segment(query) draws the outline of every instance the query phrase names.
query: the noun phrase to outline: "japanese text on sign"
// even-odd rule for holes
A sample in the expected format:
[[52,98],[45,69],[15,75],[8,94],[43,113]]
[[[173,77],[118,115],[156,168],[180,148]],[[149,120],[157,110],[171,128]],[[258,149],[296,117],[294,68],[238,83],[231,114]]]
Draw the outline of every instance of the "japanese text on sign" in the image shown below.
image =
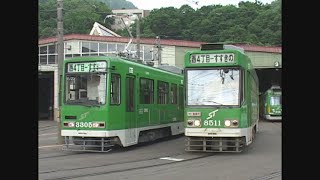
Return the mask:
[[106,62],[87,62],[83,63],[68,63],[68,71],[69,73],[74,72],[72,73],[85,72],[105,72],[106,70]]
[[197,63],[234,63],[235,61],[235,55],[232,53],[226,53],[222,54],[192,54],[190,57],[190,63],[194,64]]

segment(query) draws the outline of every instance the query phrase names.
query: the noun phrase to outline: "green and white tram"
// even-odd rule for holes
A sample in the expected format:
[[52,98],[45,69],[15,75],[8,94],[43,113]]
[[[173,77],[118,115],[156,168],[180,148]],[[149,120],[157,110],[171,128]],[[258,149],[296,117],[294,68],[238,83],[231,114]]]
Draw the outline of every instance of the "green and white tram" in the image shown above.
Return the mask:
[[178,74],[127,59],[116,57],[98,56],[100,57],[78,57],[64,61],[64,73],[62,78],[61,115],[61,134],[65,140],[64,149],[70,150],[93,151],[107,151],[114,145],[125,147],[137,144],[141,142],[152,141],[160,138],[184,133],[183,116],[184,92],[183,77],[182,73]]
[[282,92],[280,86],[276,85],[272,85],[265,93],[261,95],[260,102],[260,116],[264,119],[268,121],[281,121],[282,119]]
[[258,129],[259,111],[259,91],[258,78],[256,73],[249,58],[242,49],[231,45],[215,44],[206,44],[201,46],[200,50],[191,51],[186,53],[184,61],[185,85],[185,93],[186,97],[185,108],[185,121],[186,151],[221,152],[241,152],[244,148],[252,143]]

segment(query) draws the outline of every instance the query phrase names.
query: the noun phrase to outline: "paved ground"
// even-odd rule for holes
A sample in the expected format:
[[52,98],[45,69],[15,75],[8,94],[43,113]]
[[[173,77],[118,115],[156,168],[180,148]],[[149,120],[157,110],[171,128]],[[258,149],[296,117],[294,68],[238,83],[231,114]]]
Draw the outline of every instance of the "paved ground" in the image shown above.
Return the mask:
[[39,120],[38,123],[38,127],[41,128],[51,126],[57,126],[58,124],[58,122],[51,120]]
[[226,180],[260,180],[264,179],[281,180],[282,162],[281,154],[282,140],[281,142],[282,128],[282,122],[277,123],[261,121],[259,125],[259,131],[254,142],[249,146],[247,150],[241,153],[191,153],[184,150],[185,136],[174,137],[148,144],[138,145],[126,148],[116,149],[108,153],[86,153],[62,151],[61,146],[57,143],[58,123],[53,121],[41,121],[39,124],[39,179],[44,180],[64,179],[91,180],[99,180],[103,179],[114,180],[165,180],[186,180],[203,179]]

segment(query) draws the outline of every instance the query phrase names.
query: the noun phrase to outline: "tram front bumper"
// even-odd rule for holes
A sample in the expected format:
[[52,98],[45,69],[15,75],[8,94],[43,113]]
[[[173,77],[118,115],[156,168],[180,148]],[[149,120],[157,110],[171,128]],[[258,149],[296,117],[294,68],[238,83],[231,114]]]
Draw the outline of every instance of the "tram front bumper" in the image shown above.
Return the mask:
[[246,136],[248,133],[248,129],[246,128],[207,128],[186,128],[185,130],[185,134],[186,136],[203,137],[239,137]]

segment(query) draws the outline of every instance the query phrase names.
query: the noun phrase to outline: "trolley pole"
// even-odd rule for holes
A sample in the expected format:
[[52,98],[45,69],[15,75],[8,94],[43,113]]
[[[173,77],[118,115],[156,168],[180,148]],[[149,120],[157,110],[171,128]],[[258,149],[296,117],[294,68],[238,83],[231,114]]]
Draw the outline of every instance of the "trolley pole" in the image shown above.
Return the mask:
[[142,60],[140,60],[140,18],[139,13],[135,14],[137,15],[137,20],[136,31],[137,45],[137,58],[138,62],[142,62]]
[[62,70],[64,58],[64,50],[63,31],[63,11],[62,13],[63,7],[63,0],[57,0],[57,37],[58,41],[57,46],[58,46],[57,50],[58,56],[57,55],[58,65],[58,90],[59,88],[58,95],[58,113],[56,121],[58,122],[58,134],[57,141],[58,144],[62,144],[63,142],[63,140],[61,134],[61,101],[61,95],[62,91],[61,88],[62,74]]

